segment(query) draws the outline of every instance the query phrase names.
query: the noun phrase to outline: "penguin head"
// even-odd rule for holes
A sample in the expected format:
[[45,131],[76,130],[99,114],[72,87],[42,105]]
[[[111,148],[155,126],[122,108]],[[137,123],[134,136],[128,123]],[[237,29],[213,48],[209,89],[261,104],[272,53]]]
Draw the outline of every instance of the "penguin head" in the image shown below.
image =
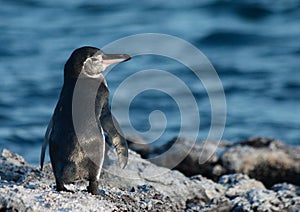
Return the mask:
[[106,54],[99,49],[94,47],[86,46],[77,49],[73,52],[68,60],[65,65],[64,74],[64,78],[77,78],[80,76],[87,78],[99,78],[109,65],[110,65],[128,60],[132,58],[126,54]]

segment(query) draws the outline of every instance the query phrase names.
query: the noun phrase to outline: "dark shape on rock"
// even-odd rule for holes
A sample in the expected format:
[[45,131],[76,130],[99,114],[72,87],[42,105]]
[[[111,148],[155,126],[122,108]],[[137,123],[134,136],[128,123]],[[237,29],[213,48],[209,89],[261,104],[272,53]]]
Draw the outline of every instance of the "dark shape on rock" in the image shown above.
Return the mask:
[[148,158],[153,152],[154,148],[148,145],[148,143],[144,140],[138,136],[136,135],[132,135],[134,136],[127,136],[126,138],[128,145],[128,147],[134,151],[139,153],[144,158]]
[[[237,143],[222,142],[217,146],[213,143],[207,143],[205,147],[199,142],[196,143],[193,148],[181,162],[173,168],[189,176],[200,174],[213,180],[217,181],[223,174],[242,173],[248,175],[253,178],[262,181],[266,187],[270,188],[273,184],[285,182],[300,185],[300,147],[294,146],[289,146],[275,139],[257,137]],[[174,143],[174,138],[164,146],[152,149],[145,145],[147,150],[147,154],[143,154],[144,150],[135,149],[138,153],[142,154],[142,157],[148,159],[156,164],[160,166],[167,167],[180,152],[184,151],[193,145],[193,142],[183,138],[177,138],[178,142]],[[209,154],[211,149],[217,149],[215,153],[203,164],[199,164],[199,157],[209,157],[205,154]],[[174,144],[173,151],[164,154],[164,159],[158,160],[154,160],[150,159],[166,151]]]
[[236,144],[238,147],[238,145],[243,146],[250,146],[256,148],[261,148],[270,146],[271,143],[276,142],[276,139],[270,138],[263,138],[259,137],[257,138],[253,138],[248,140],[242,141]]

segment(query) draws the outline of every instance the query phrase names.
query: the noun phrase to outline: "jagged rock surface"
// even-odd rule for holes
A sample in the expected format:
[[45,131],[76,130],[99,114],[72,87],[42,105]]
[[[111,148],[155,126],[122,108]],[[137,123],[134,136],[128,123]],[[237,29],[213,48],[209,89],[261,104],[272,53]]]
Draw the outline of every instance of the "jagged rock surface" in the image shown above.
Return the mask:
[[4,149],[0,158],[0,211],[7,211],[127,211],[241,211],[254,210],[263,211],[267,208],[277,211],[289,210],[296,211],[300,208],[299,187],[289,184],[277,184],[270,190],[266,189],[262,183],[242,174],[226,175],[221,177],[218,184],[200,175],[189,178],[177,171],[172,171],[163,167],[159,167],[143,159],[137,154],[130,151],[128,166],[123,170],[118,168],[115,152],[110,151],[104,167],[99,188],[101,195],[95,196],[86,192],[87,183],[83,181],[68,185],[68,189],[75,193],[55,191],[55,185],[50,163],[46,164],[42,172],[36,167],[26,163],[23,158]]

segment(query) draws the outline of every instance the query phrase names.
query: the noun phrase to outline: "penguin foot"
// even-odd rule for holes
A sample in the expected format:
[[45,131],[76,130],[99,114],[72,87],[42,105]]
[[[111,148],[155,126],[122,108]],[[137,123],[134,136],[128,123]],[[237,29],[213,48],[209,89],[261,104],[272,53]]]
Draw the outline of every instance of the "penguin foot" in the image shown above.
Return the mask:
[[100,193],[99,194],[98,182],[96,181],[90,181],[88,186],[87,188],[88,192],[94,195],[99,195]]
[[69,193],[74,193],[74,191],[70,190],[65,187],[63,183],[57,183],[56,186],[56,191],[61,192],[59,191],[71,192]]
[[70,190],[63,186],[63,188],[58,188],[57,186],[56,191],[60,192],[61,191],[63,191],[72,193],[76,193],[74,191]]

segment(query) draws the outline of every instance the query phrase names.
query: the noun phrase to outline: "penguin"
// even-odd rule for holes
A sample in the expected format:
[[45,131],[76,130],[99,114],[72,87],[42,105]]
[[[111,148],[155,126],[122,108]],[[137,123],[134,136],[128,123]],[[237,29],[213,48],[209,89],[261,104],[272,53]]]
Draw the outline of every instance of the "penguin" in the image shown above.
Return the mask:
[[95,195],[99,194],[98,185],[103,162],[104,161],[105,141],[104,132],[106,132],[116,150],[120,167],[124,169],[128,160],[128,147],[122,131],[117,121],[111,112],[109,104],[109,92],[105,78],[102,74],[109,65],[129,60],[131,57],[126,54],[106,54],[98,48],[88,46],[84,46],[73,51],[73,52],[65,64],[64,69],[64,81],[60,96],[51,119],[47,128],[42,146],[40,158],[40,165],[42,171],[46,148],[49,142],[49,150],[51,163],[55,178],[57,191],[68,191],[64,185],[82,179],[90,181],[87,188],[88,192]]

